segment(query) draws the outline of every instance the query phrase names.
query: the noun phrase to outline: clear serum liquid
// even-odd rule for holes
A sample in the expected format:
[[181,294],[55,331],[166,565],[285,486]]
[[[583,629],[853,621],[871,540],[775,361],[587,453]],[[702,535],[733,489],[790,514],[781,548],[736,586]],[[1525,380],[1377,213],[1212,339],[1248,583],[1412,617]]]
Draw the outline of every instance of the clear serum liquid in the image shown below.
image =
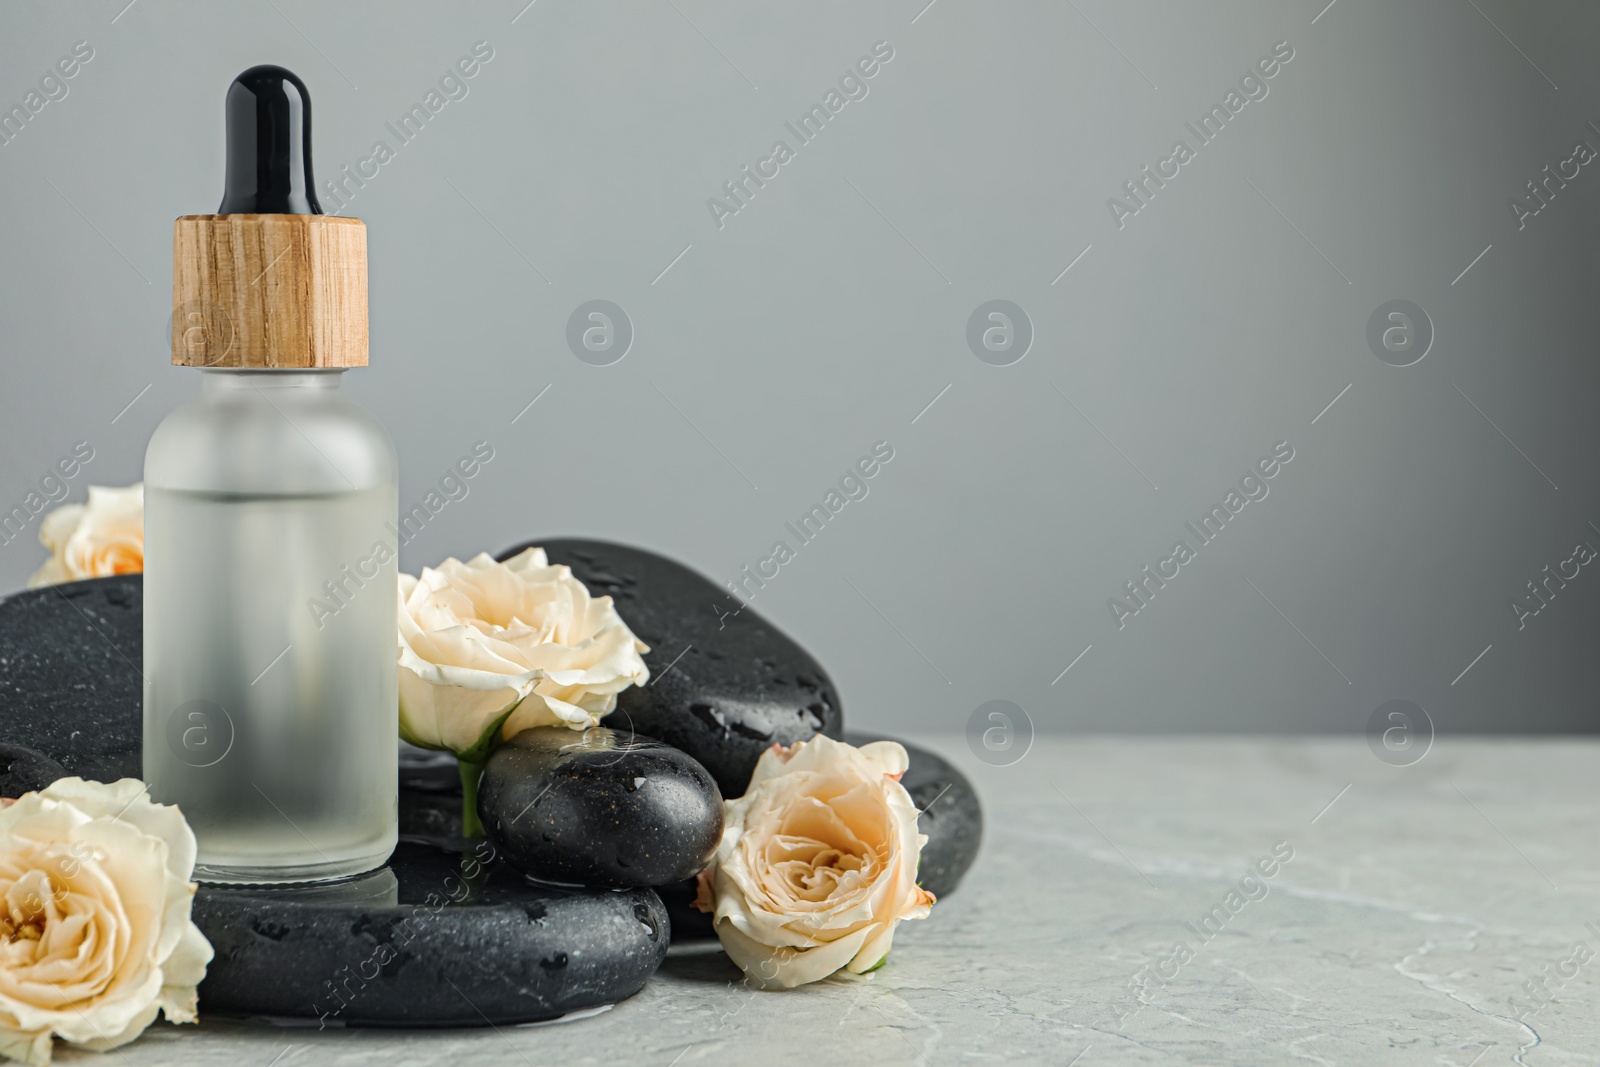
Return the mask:
[[389,855],[396,840],[396,558],[379,561],[371,551],[396,513],[396,494],[392,486],[353,492],[288,497],[146,489],[146,705],[145,774],[157,799],[180,806],[198,838],[200,877],[216,881],[300,881],[342,877],[370,869]]

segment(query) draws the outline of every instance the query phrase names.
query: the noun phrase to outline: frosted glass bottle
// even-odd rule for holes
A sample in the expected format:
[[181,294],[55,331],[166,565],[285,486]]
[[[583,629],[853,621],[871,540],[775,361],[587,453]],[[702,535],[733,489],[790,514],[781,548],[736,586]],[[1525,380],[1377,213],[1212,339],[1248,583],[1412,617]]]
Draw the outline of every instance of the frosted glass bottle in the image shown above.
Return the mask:
[[339,393],[340,370],[201,369],[201,395],[175,410],[154,432],[145,463],[144,690],[143,768],[154,800],[179,805],[198,838],[197,878],[220,882],[316,881],[354,875],[382,865],[397,840],[396,688],[397,461],[383,425]]
[[201,394],[165,418],[150,440],[145,463],[143,775],[155,800],[180,806],[198,838],[196,876],[206,881],[254,883],[317,881],[357,875],[383,864],[397,842],[397,460],[383,426],[338,392],[343,370],[368,365],[366,226],[358,219],[323,215],[313,189],[311,102],[304,82],[285,68],[261,64],[235,77],[225,96],[227,177],[217,214],[180,216],[174,223],[172,363],[199,370]]

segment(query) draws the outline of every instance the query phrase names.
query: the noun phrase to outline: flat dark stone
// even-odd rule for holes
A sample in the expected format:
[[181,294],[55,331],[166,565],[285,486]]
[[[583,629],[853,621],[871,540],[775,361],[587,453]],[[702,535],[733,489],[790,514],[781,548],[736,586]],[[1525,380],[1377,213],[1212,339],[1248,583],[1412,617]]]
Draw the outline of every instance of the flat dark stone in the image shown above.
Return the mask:
[[55,760],[20,745],[0,744],[0,797],[16,798],[26,793],[42,789],[59,778],[67,775],[64,768]]
[[843,730],[842,706],[836,689],[822,666],[799,645],[726,590],[682,564],[649,551],[585,538],[526,542],[499,554],[502,561],[535,544],[544,547],[552,563],[567,564],[594,595],[611,595],[618,612],[635,634],[650,646],[651,683],[622,691],[615,712],[604,721],[609,728],[635,731],[685,751],[708,769],[725,797],[742,796],[760,754],[775,743],[787,745],[822,733],[837,738]]
[[142,574],[89,580],[19,592],[0,600],[0,742],[27,747],[58,762],[67,774],[105,782],[141,775],[142,699]]
[[478,811],[486,836],[507,862],[530,876],[553,882],[612,887],[655,886],[691,877],[706,865],[720,841],[723,825],[723,800],[706,769],[684,752],[646,737],[596,727],[580,732],[561,727],[538,727],[520,732],[491,754],[479,784]]
[[659,898],[649,888],[620,891],[557,888],[531,884],[494,857],[485,842],[467,856],[490,856],[487,864],[425,845],[402,842],[385,868],[343,884],[289,888],[200,888],[192,915],[217,952],[200,987],[200,1010],[217,1014],[306,1021],[323,1025],[423,1027],[509,1025],[543,1020],[620,1001],[638,992],[663,961],[670,938],[669,920]]
[[[950,763],[934,753],[902,740],[911,761],[902,781],[919,810],[918,830],[928,836],[920,857],[918,884],[943,899],[955,890],[976,857],[982,839],[983,819],[980,803],[969,781]],[[715,936],[710,915],[691,907],[696,895],[696,882],[692,879],[656,887],[671,919],[674,939],[681,942],[707,939]],[[844,739],[857,747],[878,740],[899,740],[853,730]]]

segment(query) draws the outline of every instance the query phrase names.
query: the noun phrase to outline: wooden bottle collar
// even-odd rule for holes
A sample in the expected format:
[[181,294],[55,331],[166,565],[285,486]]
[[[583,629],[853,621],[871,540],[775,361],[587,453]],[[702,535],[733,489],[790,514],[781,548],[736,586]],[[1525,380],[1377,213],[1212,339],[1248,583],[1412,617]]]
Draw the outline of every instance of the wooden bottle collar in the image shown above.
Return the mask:
[[368,294],[365,226],[359,219],[338,216],[291,214],[183,215],[174,224],[172,361],[175,365],[220,368],[300,369],[366,366],[368,359]]

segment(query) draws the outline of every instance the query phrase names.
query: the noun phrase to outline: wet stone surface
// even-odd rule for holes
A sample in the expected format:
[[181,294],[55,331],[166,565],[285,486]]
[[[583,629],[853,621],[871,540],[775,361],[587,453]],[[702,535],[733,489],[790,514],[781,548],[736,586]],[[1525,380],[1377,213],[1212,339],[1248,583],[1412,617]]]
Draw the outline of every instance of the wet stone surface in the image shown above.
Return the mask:
[[792,639],[701,574],[673,560],[645,550],[594,540],[560,539],[522,543],[499,554],[504,560],[532,545],[543,545],[552,563],[566,564],[594,595],[609,595],[629,628],[653,649],[646,657],[652,676],[647,686],[626,689],[605,724],[612,729],[635,731],[688,752],[711,772],[724,797],[742,796],[760,754],[774,744],[791,744],[822,733],[838,738],[843,730],[842,707],[837,690],[820,663]]
[[705,866],[717,846],[723,827],[723,800],[705,768],[684,752],[653,740],[600,728],[581,731],[545,726],[521,732],[491,755],[479,785],[478,810],[487,836],[508,862],[532,876],[555,882],[617,887],[659,885],[691,877]]
[[27,792],[42,789],[58,778],[66,776],[64,769],[58,762],[42,754],[18,745],[0,744],[0,797],[15,798]]
[[0,600],[0,742],[27,747],[58,762],[67,774],[105,782],[139,775],[142,726],[142,575],[96,579],[18,592]]
[[640,990],[665,957],[671,933],[665,909],[651,889],[616,891],[534,885],[496,858],[486,841],[462,854],[404,841],[384,868],[345,882],[290,888],[202,887],[194,900],[194,918],[217,952],[200,989],[200,1012],[298,1021],[327,1026],[497,1026],[543,1020],[623,1000]]

